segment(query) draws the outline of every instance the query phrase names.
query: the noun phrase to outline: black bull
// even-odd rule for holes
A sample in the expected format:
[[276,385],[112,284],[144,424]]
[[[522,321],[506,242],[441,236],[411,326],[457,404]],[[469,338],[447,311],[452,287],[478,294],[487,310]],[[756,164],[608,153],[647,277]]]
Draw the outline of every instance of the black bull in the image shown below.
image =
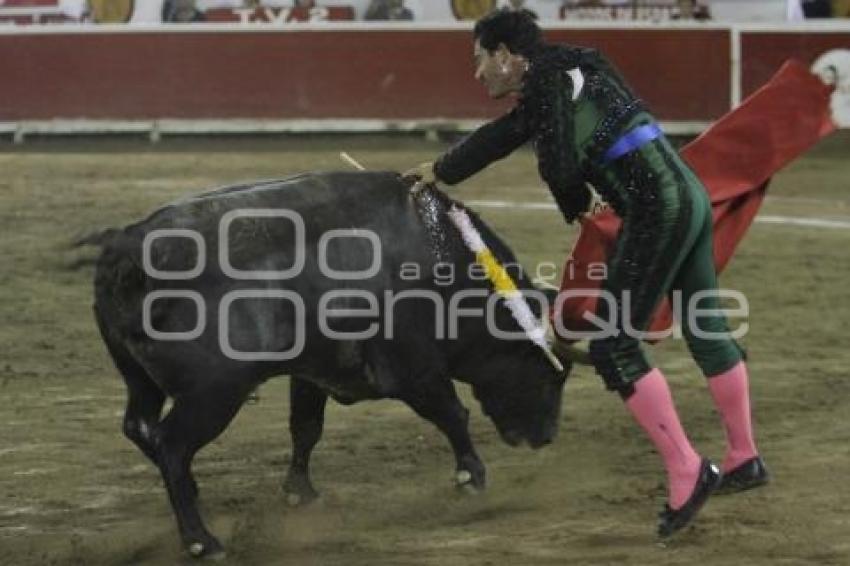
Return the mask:
[[[190,468],[194,454],[225,429],[244,401],[259,384],[272,376],[290,374],[292,461],[283,487],[293,499],[307,501],[317,497],[308,477],[309,455],[321,436],[327,395],[345,404],[367,399],[398,398],[445,433],[455,454],[458,481],[483,489],[486,472],[468,434],[468,412],[455,394],[452,378],[467,383],[504,440],[513,445],[525,441],[535,448],[550,442],[556,434],[564,377],[530,341],[493,337],[482,316],[457,315],[458,309],[485,309],[492,285],[470,266],[475,259],[444,212],[453,202],[433,187],[412,196],[407,185],[394,173],[328,173],[226,188],[186,199],[156,211],[144,221],[108,233],[98,262],[95,280],[95,314],[104,341],[129,391],[123,431],[161,471],[186,549],[195,556],[217,554],[222,547],[206,529],[196,507],[197,489]],[[512,252],[470,211],[486,243],[502,263],[516,263]],[[501,330],[520,331],[505,305],[494,306],[491,321]],[[514,271],[519,289],[534,289],[524,273]],[[161,416],[165,397],[173,398],[172,410]],[[454,278],[434,277],[442,269]],[[452,307],[452,298],[467,295]]]

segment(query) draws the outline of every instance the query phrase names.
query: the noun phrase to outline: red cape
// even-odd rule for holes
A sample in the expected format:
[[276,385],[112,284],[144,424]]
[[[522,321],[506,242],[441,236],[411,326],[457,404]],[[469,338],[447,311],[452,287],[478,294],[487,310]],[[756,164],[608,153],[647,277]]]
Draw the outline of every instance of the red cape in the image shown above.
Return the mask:
[[[829,104],[832,87],[825,85],[800,62],[790,61],[785,63],[773,78],[735,109],[721,118],[699,137],[684,147],[680,153],[706,187],[713,206],[714,232],[714,258],[718,273],[726,266],[757,213],[772,175],[834,130]],[[561,290],[598,289],[600,285],[598,265],[605,263],[617,235],[621,220],[611,211],[607,210],[581,221],[580,235],[566,264],[561,285]],[[583,317],[584,313],[595,311],[596,297],[575,297],[565,301],[561,313],[565,329],[573,331],[589,330],[593,328]],[[650,330],[659,331],[670,327],[672,320],[670,304],[665,300],[655,313]],[[595,264],[598,271],[589,270]]]

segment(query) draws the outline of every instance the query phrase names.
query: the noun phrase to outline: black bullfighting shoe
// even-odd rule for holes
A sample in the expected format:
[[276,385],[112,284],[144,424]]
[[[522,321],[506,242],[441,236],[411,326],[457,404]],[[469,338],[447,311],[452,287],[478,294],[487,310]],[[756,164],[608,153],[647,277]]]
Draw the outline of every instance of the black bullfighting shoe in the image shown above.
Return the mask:
[[763,460],[757,456],[746,461],[723,475],[720,485],[716,492],[718,494],[730,494],[748,490],[765,485],[769,482],[770,477]]
[[720,485],[722,480],[719,468],[708,459],[702,459],[701,467],[695,487],[689,499],[678,509],[671,509],[668,504],[659,515],[660,519],[658,530],[658,535],[663,538],[668,537],[688,524],[696,515],[709,497]]

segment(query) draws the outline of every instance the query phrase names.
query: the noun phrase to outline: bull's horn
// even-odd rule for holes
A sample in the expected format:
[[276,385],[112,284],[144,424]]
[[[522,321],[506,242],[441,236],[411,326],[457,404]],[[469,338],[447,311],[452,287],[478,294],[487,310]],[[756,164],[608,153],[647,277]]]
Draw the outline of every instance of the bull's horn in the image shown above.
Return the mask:
[[588,350],[580,346],[576,343],[568,343],[562,340],[556,338],[552,344],[551,348],[555,356],[564,361],[571,363],[575,363],[583,365],[593,366]]
[[564,366],[558,358],[551,349],[547,348],[542,348],[545,354],[550,362],[556,370],[560,373],[564,372]]

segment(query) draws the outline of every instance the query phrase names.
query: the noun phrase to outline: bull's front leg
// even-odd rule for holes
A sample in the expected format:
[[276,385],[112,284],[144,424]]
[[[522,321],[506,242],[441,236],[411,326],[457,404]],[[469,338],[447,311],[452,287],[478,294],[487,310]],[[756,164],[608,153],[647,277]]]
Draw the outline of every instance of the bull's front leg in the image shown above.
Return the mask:
[[292,375],[290,383],[290,432],[292,440],[293,451],[291,463],[283,487],[289,504],[295,506],[309,503],[317,498],[319,494],[312,485],[309,478],[309,461],[312,450],[322,436],[325,406],[327,399],[327,394],[311,382]]
[[446,377],[423,380],[414,388],[401,396],[401,400],[408,404],[418,415],[431,422],[446,435],[452,447],[456,460],[456,483],[459,488],[471,487],[477,490],[484,490],[486,483],[486,474],[485,467],[475,450],[468,432],[469,412],[458,399],[453,383]]

